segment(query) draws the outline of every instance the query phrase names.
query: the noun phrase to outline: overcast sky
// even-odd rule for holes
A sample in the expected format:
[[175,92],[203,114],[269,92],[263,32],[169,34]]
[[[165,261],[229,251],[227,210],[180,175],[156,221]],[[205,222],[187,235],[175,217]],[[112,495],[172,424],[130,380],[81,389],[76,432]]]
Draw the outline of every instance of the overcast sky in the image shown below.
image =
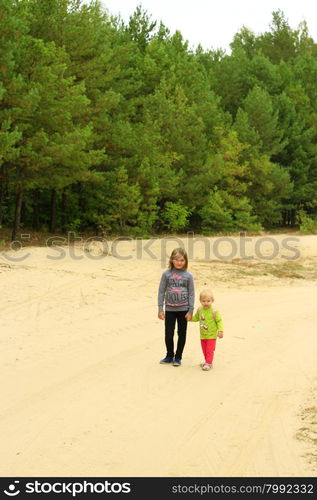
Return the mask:
[[145,10],[152,16],[152,20],[162,20],[172,33],[180,29],[184,39],[188,40],[190,47],[195,47],[200,43],[204,49],[210,49],[223,48],[230,52],[229,45],[233,38],[234,34],[238,32],[243,25],[250,29],[257,34],[268,30],[272,17],[272,12],[279,9],[283,11],[292,28],[296,29],[301,21],[307,20],[310,35],[317,41],[317,5],[315,0],[188,0],[101,0],[103,5],[113,14],[120,13],[124,21],[128,21],[129,17],[133,12],[138,4],[142,5]]

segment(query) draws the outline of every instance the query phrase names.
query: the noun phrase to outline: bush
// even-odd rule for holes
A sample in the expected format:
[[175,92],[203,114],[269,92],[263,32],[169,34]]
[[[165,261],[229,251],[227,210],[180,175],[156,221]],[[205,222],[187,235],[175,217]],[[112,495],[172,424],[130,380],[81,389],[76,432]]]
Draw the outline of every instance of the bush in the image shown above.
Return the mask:
[[261,230],[262,226],[258,222],[256,216],[252,214],[252,208],[247,197],[238,198],[227,193],[221,192],[215,189],[210,195],[208,201],[199,212],[202,219],[202,232],[207,235],[211,232],[221,232],[250,231],[257,232]]
[[219,193],[216,190],[209,198],[208,202],[200,211],[200,215],[202,219],[202,232],[207,235],[210,231],[213,232],[226,231],[230,232],[234,229],[231,211],[225,208],[225,205]]
[[300,232],[306,234],[317,234],[317,222],[316,218],[313,218],[307,215],[307,213],[302,210],[300,210],[298,216],[299,216],[300,228]]
[[178,231],[184,229],[188,223],[188,219],[192,211],[185,206],[181,204],[172,202],[166,202],[164,208],[162,215],[162,219],[165,227],[172,231]]

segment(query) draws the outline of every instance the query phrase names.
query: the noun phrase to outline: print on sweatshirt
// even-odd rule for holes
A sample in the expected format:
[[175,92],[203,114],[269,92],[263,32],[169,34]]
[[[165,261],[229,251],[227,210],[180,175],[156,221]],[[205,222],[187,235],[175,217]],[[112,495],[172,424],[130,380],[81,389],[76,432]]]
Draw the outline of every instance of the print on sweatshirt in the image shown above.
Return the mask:
[[174,270],[167,270],[163,273],[160,284],[158,295],[158,303],[159,311],[163,311],[163,305],[165,301],[165,309],[171,311],[181,311],[188,310],[191,315],[194,307],[194,286],[192,274],[185,270]]

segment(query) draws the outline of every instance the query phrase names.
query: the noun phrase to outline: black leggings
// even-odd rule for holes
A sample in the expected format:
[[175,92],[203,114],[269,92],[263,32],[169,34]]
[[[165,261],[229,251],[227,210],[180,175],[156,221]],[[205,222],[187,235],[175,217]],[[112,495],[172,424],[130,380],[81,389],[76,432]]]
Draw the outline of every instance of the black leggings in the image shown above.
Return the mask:
[[178,336],[177,349],[175,354],[175,358],[180,360],[182,359],[182,355],[186,340],[187,325],[187,321],[185,317],[188,311],[165,311],[165,342],[167,350],[167,356],[174,357],[174,341],[173,339],[176,320],[177,320],[178,332],[177,330]]

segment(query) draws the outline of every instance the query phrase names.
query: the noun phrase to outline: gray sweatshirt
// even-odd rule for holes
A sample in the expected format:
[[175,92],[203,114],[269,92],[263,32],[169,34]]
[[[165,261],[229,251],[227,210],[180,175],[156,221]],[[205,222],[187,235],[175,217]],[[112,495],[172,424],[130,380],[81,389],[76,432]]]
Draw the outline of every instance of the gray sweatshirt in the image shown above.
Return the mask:
[[194,293],[194,283],[192,274],[186,270],[178,270],[173,268],[172,270],[166,270],[162,275],[158,292],[158,306],[159,312],[163,311],[163,306],[165,301],[165,311],[187,311],[191,314],[193,314],[195,296]]

